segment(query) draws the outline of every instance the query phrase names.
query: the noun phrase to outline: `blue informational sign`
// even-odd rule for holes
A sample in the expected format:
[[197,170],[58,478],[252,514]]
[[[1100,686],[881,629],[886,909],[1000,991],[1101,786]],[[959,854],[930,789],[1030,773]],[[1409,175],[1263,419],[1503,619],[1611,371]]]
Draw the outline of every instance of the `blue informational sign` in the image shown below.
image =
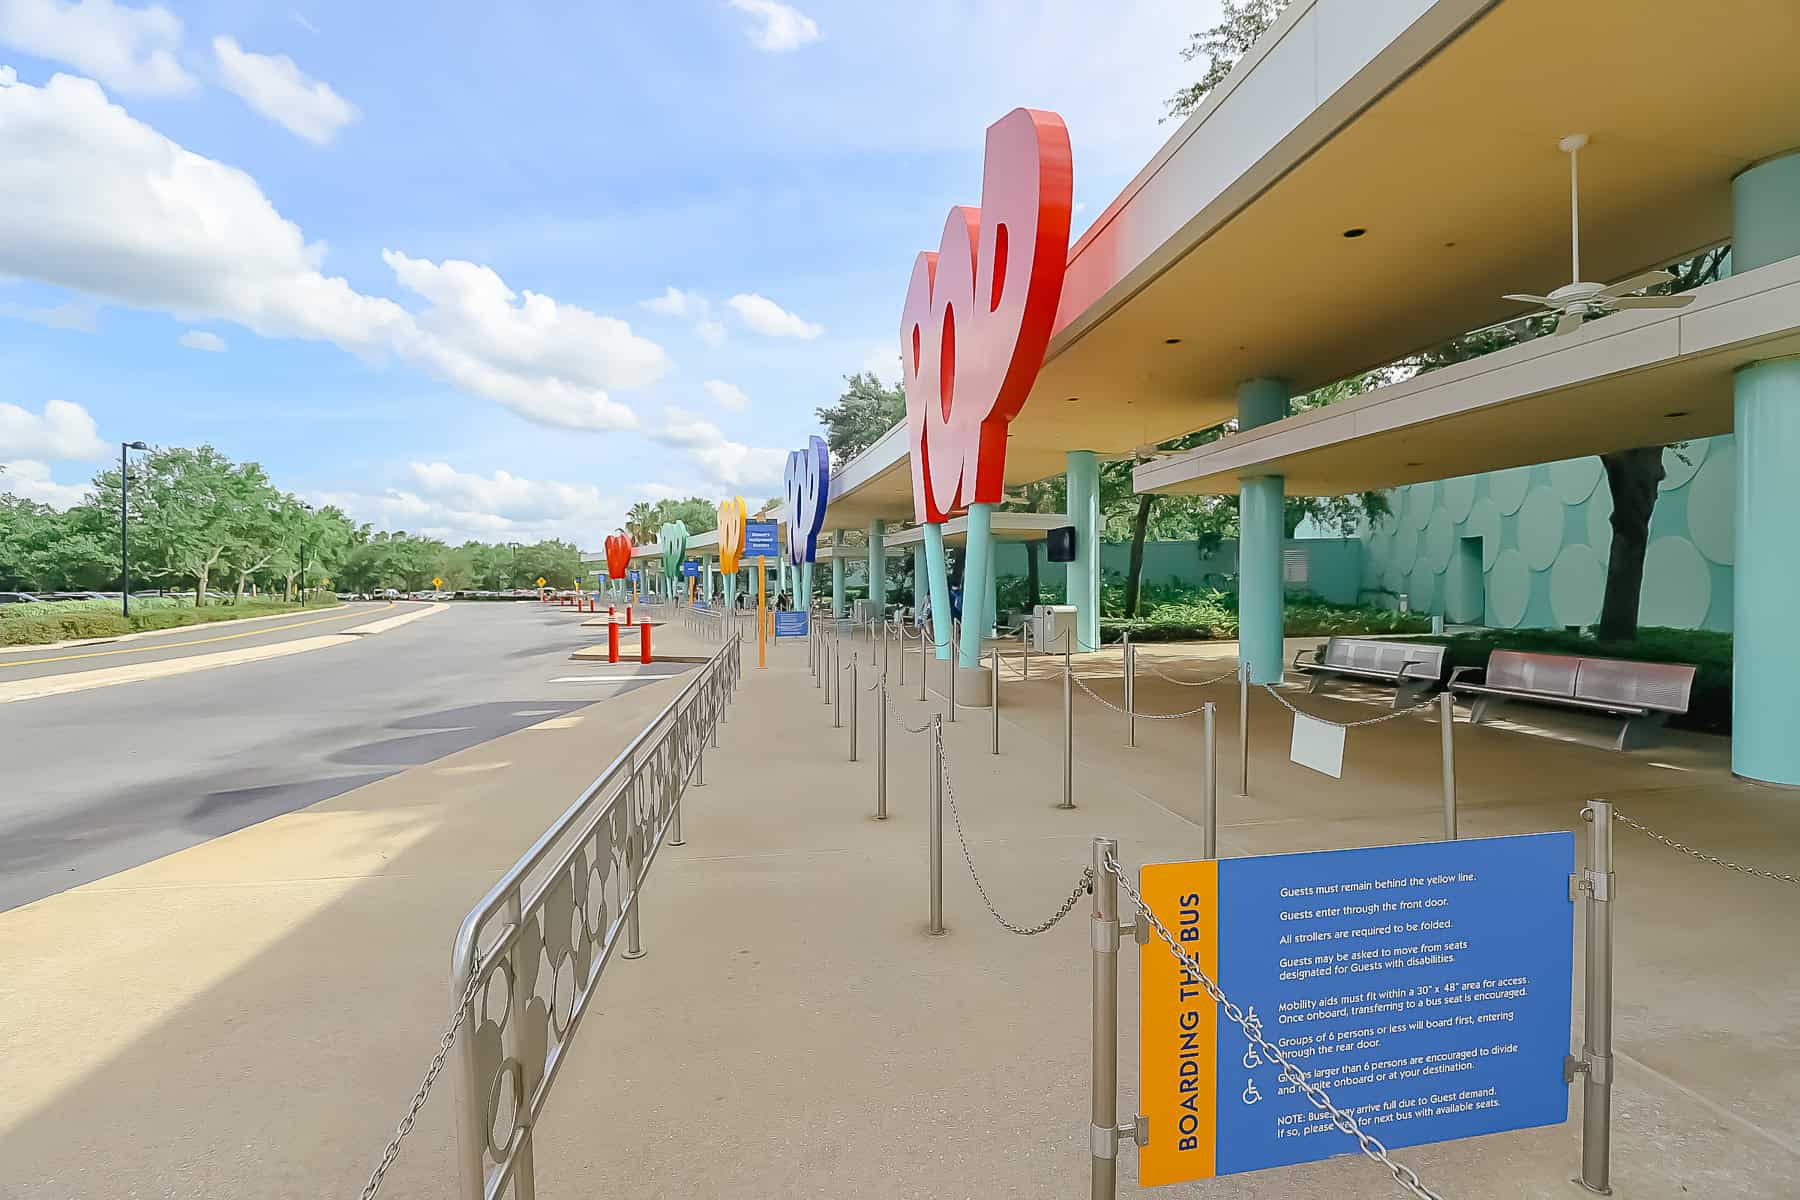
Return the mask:
[[[1564,1122],[1569,1104],[1562,1063],[1569,1051],[1572,981],[1574,836],[1569,832],[1146,866],[1139,873],[1143,899],[1234,1002],[1259,1022],[1262,1033],[1371,1134],[1394,1148]],[[1358,1147],[1248,1043],[1157,936],[1141,949],[1141,1111],[1150,1118],[1151,1142],[1139,1154],[1140,1184],[1157,1185],[1295,1164],[1358,1151]]]
[[698,561],[694,560],[685,560],[682,565],[682,573],[685,577],[693,578],[698,577],[700,565]]
[[805,637],[809,630],[809,614],[804,611],[777,611],[773,614],[774,622],[774,634],[777,638],[786,637]]
[[745,524],[744,556],[751,558],[763,557],[774,558],[780,554],[777,522],[769,521],[750,521]]
[[628,572],[630,582],[636,583],[639,582],[640,576],[640,572],[636,570],[632,570]]

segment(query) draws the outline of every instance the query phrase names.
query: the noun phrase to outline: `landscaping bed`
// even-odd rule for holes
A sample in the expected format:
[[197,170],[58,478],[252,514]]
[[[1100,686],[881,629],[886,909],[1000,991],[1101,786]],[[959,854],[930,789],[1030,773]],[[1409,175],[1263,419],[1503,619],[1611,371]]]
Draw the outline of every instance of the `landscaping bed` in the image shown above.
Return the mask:
[[0,608],[0,646],[39,645],[81,639],[114,637],[133,632],[159,630],[253,617],[316,611],[338,606],[335,596],[310,600],[304,610],[296,603],[260,600],[195,607],[190,599],[170,597],[132,597],[130,618],[121,615],[119,600],[86,600],[48,601],[10,605]]

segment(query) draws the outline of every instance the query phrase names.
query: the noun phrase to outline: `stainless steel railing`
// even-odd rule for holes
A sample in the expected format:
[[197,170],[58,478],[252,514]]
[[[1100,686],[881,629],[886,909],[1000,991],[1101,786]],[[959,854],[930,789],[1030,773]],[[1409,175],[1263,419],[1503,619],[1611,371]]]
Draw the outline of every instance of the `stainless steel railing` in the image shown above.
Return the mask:
[[642,957],[638,909],[644,880],[662,846],[682,844],[681,799],[690,780],[703,784],[706,745],[718,746],[717,731],[742,674],[742,638],[735,633],[685,687],[503,875],[463,921],[454,942],[451,993],[466,1029],[454,1063],[460,1184],[464,1200],[495,1200],[511,1185],[517,1200],[535,1197],[533,1132],[603,972],[622,942],[626,959]]

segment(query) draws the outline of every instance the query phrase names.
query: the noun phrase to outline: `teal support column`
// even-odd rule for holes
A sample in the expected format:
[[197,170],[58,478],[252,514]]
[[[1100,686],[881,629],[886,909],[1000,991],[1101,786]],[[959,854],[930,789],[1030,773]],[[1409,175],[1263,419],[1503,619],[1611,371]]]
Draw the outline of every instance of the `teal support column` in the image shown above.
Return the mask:
[[929,598],[936,659],[949,660],[951,653],[951,609],[946,557],[941,524],[928,523],[923,526]]
[[886,598],[886,561],[884,539],[885,521],[878,519],[871,522],[869,529],[868,546],[869,597],[877,617],[885,614]]
[[913,620],[916,626],[920,612],[924,608],[929,589],[926,548],[923,541],[914,546]]
[[1100,644],[1099,620],[1100,576],[1098,457],[1094,451],[1069,451],[1066,461],[1067,507],[1075,538],[1074,559],[1067,564],[1066,603],[1076,608],[1076,642],[1072,648],[1077,653]]
[[987,583],[992,569],[992,504],[976,503],[969,506],[963,576],[963,607],[959,662],[965,669],[980,666],[982,641],[986,632],[991,628],[992,614],[989,608]]
[[992,636],[1001,624],[1001,615],[998,609],[998,598],[996,566],[998,545],[990,538],[990,548],[987,561],[985,584],[986,623],[983,628],[986,635]]
[[[1793,517],[1800,507],[1800,357],[1757,362],[1739,369],[1734,377],[1734,442],[1737,455],[1734,564],[1732,769],[1740,777],[1800,788],[1800,738],[1795,738],[1792,714],[1796,658],[1792,625],[1794,598],[1800,594],[1800,557],[1793,553]],[[1800,255],[1800,152],[1753,166],[1733,179],[1733,274]]]
[[[1252,683],[1278,683],[1283,679],[1284,594],[1282,572],[1282,553],[1284,534],[1284,479],[1279,475],[1241,481],[1239,524],[1239,646],[1241,658],[1249,663]],[[1285,381],[1263,378],[1243,382],[1238,390],[1239,428],[1246,429],[1276,421],[1287,415],[1289,391]]]
[[839,619],[845,616],[846,608],[845,590],[844,531],[838,528],[833,535],[832,584],[832,617]]

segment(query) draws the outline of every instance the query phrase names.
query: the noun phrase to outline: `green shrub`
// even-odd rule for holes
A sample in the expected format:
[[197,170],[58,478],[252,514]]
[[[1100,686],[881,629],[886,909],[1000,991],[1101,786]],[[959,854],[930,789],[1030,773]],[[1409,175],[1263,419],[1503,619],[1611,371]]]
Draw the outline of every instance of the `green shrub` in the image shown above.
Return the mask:
[[[1165,642],[1197,640],[1232,640],[1238,637],[1237,597],[1213,591],[1189,602],[1159,604],[1146,616],[1131,620],[1102,617],[1102,642],[1116,642],[1127,629],[1135,642]],[[1382,608],[1336,605],[1311,596],[1298,595],[1287,598],[1284,633],[1288,637],[1374,635],[1424,632],[1430,628],[1429,618]]]
[[[167,629],[264,615],[297,614],[303,611],[296,605],[278,601],[248,600],[241,604],[211,605],[200,609],[172,598],[132,599],[130,620],[121,615],[119,601],[59,601],[9,605],[0,610],[0,645],[40,645],[69,640],[118,636],[125,633]],[[334,598],[308,603],[307,612],[333,608],[339,602]]]
[[[0,619],[0,645],[39,645],[68,640],[117,636],[130,630],[124,619],[117,612],[88,611],[50,612]],[[22,605],[10,607],[37,607]]]

